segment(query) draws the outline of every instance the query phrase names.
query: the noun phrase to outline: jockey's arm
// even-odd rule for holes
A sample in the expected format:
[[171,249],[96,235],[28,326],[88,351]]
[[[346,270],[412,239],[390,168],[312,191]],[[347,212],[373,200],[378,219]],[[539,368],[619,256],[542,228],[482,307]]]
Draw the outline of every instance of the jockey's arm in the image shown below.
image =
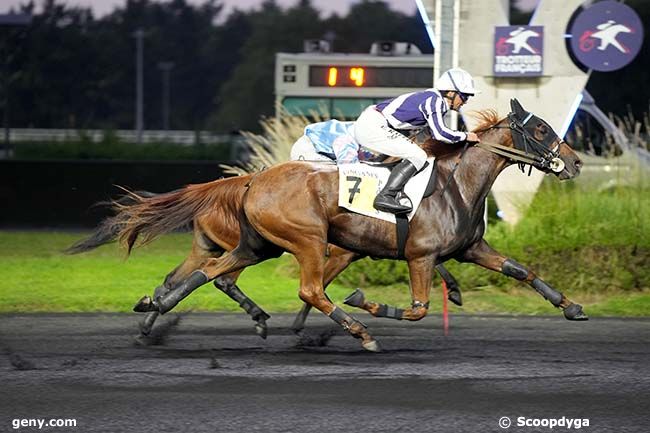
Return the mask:
[[454,130],[446,126],[443,119],[444,109],[442,98],[438,98],[430,97],[424,102],[420,108],[426,119],[432,137],[437,140],[448,143],[456,143],[467,140],[469,138],[469,133]]

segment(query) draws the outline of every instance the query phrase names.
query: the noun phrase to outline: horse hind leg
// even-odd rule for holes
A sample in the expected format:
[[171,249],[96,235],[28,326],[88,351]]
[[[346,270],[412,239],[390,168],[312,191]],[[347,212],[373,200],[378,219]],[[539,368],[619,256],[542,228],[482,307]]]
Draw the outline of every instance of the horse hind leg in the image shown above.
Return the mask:
[[233,300],[238,303],[243,310],[250,315],[252,319],[256,322],[255,327],[255,333],[265,340],[268,333],[268,328],[266,322],[271,316],[263,310],[252,300],[243,293],[236,284],[235,282],[239,273],[235,274],[225,275],[218,277],[214,280],[215,287],[222,291]]
[[358,288],[344,299],[344,304],[356,307],[364,310],[376,317],[385,318],[389,318],[399,320],[403,320],[404,310],[390,305],[367,301],[364,292]]
[[189,276],[168,292],[154,299],[146,295],[134,306],[134,311],[141,312],[157,311],[164,314],[172,309],[181,301],[199,287],[222,275],[234,272],[272,257],[277,257],[282,252],[275,247],[266,249],[264,245],[258,246],[259,250],[254,250],[241,241],[239,246],[232,251],[225,254],[220,257],[204,259]]
[[398,320],[405,320],[416,321],[422,319],[427,313],[429,306],[429,301],[425,302],[414,300],[409,309],[404,309],[385,304],[365,300],[365,295],[361,289],[358,288],[344,299],[344,304],[360,308],[379,318],[388,318]]
[[363,292],[358,288],[344,300],[345,304],[357,307],[366,310],[375,317],[388,318],[399,320],[417,321],[426,316],[430,304],[429,299],[431,284],[433,273],[433,257],[421,257],[421,258],[409,260],[408,262],[411,285],[411,292],[412,302],[410,308],[404,309],[397,308],[389,305],[367,301]]
[[[365,295],[361,289],[358,288],[344,299],[344,304],[363,309],[376,317],[400,320],[404,319],[409,320],[418,320],[423,317],[422,312],[428,310],[429,306],[429,301],[424,303],[418,300],[413,300],[410,310],[406,310],[396,307],[390,305],[367,301]],[[440,264],[435,267],[447,285],[448,292],[447,296],[450,301],[457,305],[462,306],[462,299],[460,289],[456,280],[450,272]]]
[[[146,314],[143,320],[139,323],[140,337],[145,337],[149,336],[154,325],[159,315],[158,311],[151,311]],[[163,295],[173,288],[173,278],[185,264],[184,262],[167,275],[162,285],[155,288],[153,297],[156,298]]]

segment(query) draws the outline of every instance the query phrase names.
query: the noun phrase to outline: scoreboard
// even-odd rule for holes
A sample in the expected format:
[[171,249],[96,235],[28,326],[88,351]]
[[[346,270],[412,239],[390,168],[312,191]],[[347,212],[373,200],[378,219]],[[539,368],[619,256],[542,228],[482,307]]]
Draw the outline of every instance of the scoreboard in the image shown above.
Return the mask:
[[366,54],[308,53],[290,54],[276,53],[275,84],[276,104],[289,114],[302,114],[308,116],[314,112],[340,119],[355,119],[364,108],[379,101],[397,96],[401,94],[430,88],[433,84],[433,55],[424,55],[382,56]]

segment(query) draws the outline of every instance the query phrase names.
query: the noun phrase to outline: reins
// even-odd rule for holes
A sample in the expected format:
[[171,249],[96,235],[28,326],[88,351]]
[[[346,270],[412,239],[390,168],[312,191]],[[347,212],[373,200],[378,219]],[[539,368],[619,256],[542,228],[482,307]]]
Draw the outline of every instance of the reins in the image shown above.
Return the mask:
[[[493,125],[474,132],[477,133],[485,132],[491,129],[509,129],[514,133],[519,135],[519,142],[523,144],[523,150],[496,143],[481,141],[473,145],[495,154],[505,157],[510,160],[518,163],[520,169],[525,173],[525,165],[529,165],[528,175],[530,176],[533,167],[545,171],[550,170],[556,172],[561,172],[564,168],[564,163],[559,157],[559,142],[554,149],[550,149],[534,137],[525,129],[524,124],[533,116],[531,112],[522,122],[511,112],[508,116],[510,123],[506,126]],[[466,141],[460,156],[448,177],[440,194],[442,196],[449,185],[470,143]],[[516,142],[514,135],[512,140]]]
[[501,144],[485,142],[482,141],[475,144],[475,146],[505,157],[515,161],[521,164],[528,164],[532,167],[541,168],[547,168],[545,163],[546,159],[539,156],[531,156],[530,153],[513,148],[501,145]]
[[501,144],[482,141],[475,144],[475,146],[507,158],[518,163],[521,170],[525,172],[524,168],[527,163],[530,166],[528,175],[530,175],[533,167],[542,170],[550,170],[558,173],[564,169],[564,163],[559,157],[559,142],[554,149],[550,149],[529,133],[523,126],[529,119],[532,115],[532,112],[521,124],[512,113],[508,115],[510,122],[508,126],[504,126],[494,125],[476,132],[484,132],[490,129],[509,129],[514,133],[519,134],[520,140],[524,148],[523,150],[512,147],[505,146]]

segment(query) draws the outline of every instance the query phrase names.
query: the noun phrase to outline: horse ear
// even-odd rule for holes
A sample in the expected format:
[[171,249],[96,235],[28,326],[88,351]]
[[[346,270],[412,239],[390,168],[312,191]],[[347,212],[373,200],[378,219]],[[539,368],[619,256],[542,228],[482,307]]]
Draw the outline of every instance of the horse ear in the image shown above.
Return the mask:
[[510,101],[511,109],[516,115],[521,117],[526,115],[526,111],[515,97]]

